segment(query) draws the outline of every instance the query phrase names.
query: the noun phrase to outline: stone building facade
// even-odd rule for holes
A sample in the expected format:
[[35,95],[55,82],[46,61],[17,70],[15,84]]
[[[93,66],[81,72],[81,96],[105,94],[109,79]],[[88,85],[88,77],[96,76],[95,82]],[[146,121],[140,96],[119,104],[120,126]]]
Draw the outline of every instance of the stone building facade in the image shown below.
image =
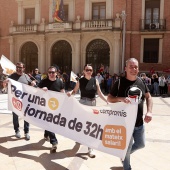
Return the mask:
[[[170,16],[169,14],[170,0],[118,0],[63,0],[65,16],[64,22],[55,22],[53,16],[56,6],[57,0],[0,0],[0,55],[4,55],[14,63],[18,61],[23,61],[26,65],[27,72],[29,72],[37,66],[41,72],[45,72],[50,65],[57,65],[63,71],[69,72],[72,70],[76,73],[81,73],[83,66],[87,63],[92,63],[95,71],[99,68],[101,64],[108,66],[111,74],[115,73],[119,73],[123,71],[125,60],[130,57],[134,57],[138,59],[140,63],[140,70],[147,72],[154,66],[155,71],[161,71],[170,67],[170,48],[168,48],[170,43]],[[124,13],[121,11],[125,11],[125,16]]]

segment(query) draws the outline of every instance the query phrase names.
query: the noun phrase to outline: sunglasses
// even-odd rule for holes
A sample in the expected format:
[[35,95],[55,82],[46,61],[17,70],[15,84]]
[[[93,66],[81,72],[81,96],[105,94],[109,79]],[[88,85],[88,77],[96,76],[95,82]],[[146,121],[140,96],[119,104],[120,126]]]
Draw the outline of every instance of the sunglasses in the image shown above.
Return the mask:
[[91,69],[87,69],[84,71],[89,72],[90,70],[90,72],[94,71]]
[[39,70],[34,70],[37,71]]
[[16,66],[17,69],[21,69],[25,67],[22,67]]
[[49,71],[48,74],[55,74],[55,71]]

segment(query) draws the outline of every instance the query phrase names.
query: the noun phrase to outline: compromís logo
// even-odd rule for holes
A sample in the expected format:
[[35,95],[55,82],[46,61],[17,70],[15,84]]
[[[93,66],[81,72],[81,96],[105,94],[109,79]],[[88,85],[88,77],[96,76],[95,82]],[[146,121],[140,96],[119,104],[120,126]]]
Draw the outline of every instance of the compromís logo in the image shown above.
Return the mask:
[[13,97],[12,99],[12,103],[15,108],[20,111],[22,110],[22,106],[23,106],[21,101],[20,101]]
[[117,110],[119,111],[113,110],[109,110],[104,109],[100,110],[100,113],[104,114],[108,114],[109,116],[114,115],[112,116],[126,117],[127,115],[127,113],[123,110]]
[[94,114],[99,114],[99,110],[95,109],[92,109]]
[[113,115],[113,116],[126,117],[127,115],[127,113],[123,110],[115,111],[117,110],[111,110],[101,109],[103,110],[92,109],[94,114],[100,114],[98,113],[106,114],[110,116]]

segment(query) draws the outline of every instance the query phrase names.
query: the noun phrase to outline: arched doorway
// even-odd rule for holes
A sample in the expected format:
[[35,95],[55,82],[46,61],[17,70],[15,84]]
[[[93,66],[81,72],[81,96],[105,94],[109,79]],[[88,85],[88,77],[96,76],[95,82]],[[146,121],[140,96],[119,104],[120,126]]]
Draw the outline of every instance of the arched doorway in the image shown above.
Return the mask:
[[110,65],[110,48],[107,42],[101,39],[96,39],[92,41],[88,44],[88,45],[86,49],[86,63],[91,64],[92,64],[92,65],[94,69],[94,73],[95,71],[95,74],[100,67],[102,63],[105,67]]
[[51,64],[55,66],[55,65],[58,66],[62,73],[63,72],[67,72],[67,73],[71,71],[72,67],[72,50],[71,46],[68,42],[64,40],[61,40],[59,41],[54,44],[52,48],[51,59]]
[[31,42],[28,42],[26,43],[22,46],[21,51],[20,59],[25,65],[25,69],[26,67],[25,71],[27,72],[30,72],[37,67],[38,67],[38,49],[35,43]]

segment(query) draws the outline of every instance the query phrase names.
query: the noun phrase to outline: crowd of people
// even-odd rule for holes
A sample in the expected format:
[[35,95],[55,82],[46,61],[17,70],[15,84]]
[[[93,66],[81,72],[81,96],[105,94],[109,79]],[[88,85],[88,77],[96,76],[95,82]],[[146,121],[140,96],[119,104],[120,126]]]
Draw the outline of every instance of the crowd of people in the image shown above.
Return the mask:
[[[138,75],[147,85],[149,89],[152,96],[160,96],[167,95],[168,93],[168,85],[170,85],[170,75],[166,74],[158,73],[139,73]],[[101,64],[96,71],[95,69],[93,73],[92,72],[92,77],[94,77],[98,80],[100,87],[101,91],[106,95],[110,93],[110,91],[114,84],[116,80],[126,75],[123,74],[125,73],[115,74],[117,73],[111,74],[109,72],[109,67]],[[75,82],[70,81],[70,73],[68,73],[60,71],[58,67],[55,67],[58,69],[57,76],[63,83],[65,91],[71,90],[72,88],[73,90],[76,84]],[[33,71],[28,74],[31,80],[35,80],[38,87],[39,82],[48,76],[48,73],[40,73],[39,69],[37,68],[36,67]],[[0,93],[7,93],[5,83],[3,86],[3,80],[7,78],[8,77],[2,74],[1,75],[1,88]],[[77,73],[77,80],[84,76],[84,75],[83,71],[82,73]]]
[[162,74],[156,73],[150,74],[152,75],[148,74],[142,73],[140,75],[142,79],[147,85],[149,89],[151,94],[154,96],[160,96],[167,95],[168,93],[168,87],[170,84],[170,76]]
[[[73,82],[70,82],[70,75],[65,72],[62,73],[59,69],[54,66],[50,66],[47,70],[47,73],[41,74],[38,68],[35,68],[30,74],[25,74],[25,67],[24,63],[20,62],[16,63],[16,72],[10,75],[9,78],[25,84],[40,88],[45,91],[50,90],[59,92],[66,93],[68,97],[75,93],[80,92],[80,103],[84,105],[92,106],[96,106],[96,100],[95,96],[96,92],[102,100],[108,104],[108,103],[122,102],[126,104],[130,104],[131,100],[129,96],[132,95],[138,96],[139,99],[137,115],[136,121],[134,129],[126,155],[124,160],[121,160],[124,168],[124,170],[131,170],[130,159],[130,154],[145,146],[144,127],[144,122],[149,123],[152,119],[152,98],[150,94],[157,96],[167,94],[168,90],[168,82],[170,85],[170,78],[163,75],[159,75],[156,73],[149,75],[142,73],[139,74],[139,70],[138,61],[134,58],[129,58],[126,62],[125,70],[125,74],[117,74],[111,75],[109,72],[109,67],[102,64],[100,66],[97,70],[93,70],[92,65],[86,64],[81,74],[77,74],[77,83]],[[45,130],[44,135],[44,139],[48,141],[49,140],[52,145],[51,151],[56,151],[57,147],[58,141],[54,133],[47,130]],[[14,129],[16,138],[21,138],[19,127],[18,115],[12,112]],[[30,140],[29,129],[29,123],[24,120],[24,132],[26,140]],[[91,158],[95,158],[95,154],[91,148],[88,148],[88,156]],[[146,100],[147,113],[143,117],[143,108],[144,100]],[[8,79],[2,81],[6,87],[8,82]],[[135,87],[137,91],[130,90]]]

